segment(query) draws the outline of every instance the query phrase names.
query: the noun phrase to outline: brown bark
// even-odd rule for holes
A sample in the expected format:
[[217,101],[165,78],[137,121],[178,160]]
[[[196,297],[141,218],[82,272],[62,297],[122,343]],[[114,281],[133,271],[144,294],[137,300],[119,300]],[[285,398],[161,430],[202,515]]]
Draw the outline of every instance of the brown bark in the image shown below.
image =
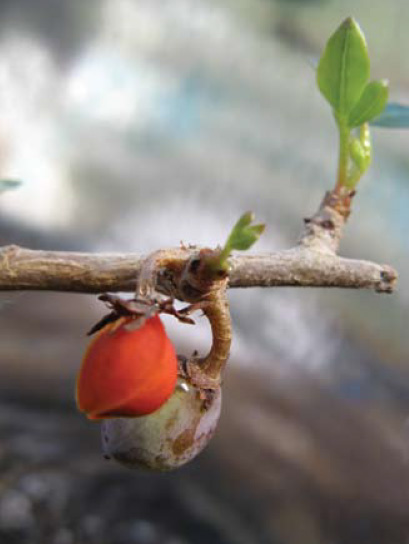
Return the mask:
[[[16,246],[4,246],[0,251],[0,291],[25,290],[43,290],[88,293],[115,292],[121,291],[126,292],[134,291],[139,271],[145,257],[132,254],[95,254],[31,250]],[[367,288],[380,292],[393,292],[398,273],[390,267],[367,261],[342,258],[315,250],[298,246],[293,249],[267,254],[236,256],[231,259],[231,269],[229,275],[229,288],[250,287],[281,287],[286,286],[315,287]],[[175,255],[180,255],[181,262],[186,262],[197,250],[175,250]],[[166,281],[159,277],[159,288]]]
[[[228,284],[229,288],[250,287],[271,287],[286,286],[309,287],[366,288],[385,293],[393,292],[398,275],[392,267],[363,260],[346,259],[338,256],[337,252],[344,225],[350,211],[350,205],[353,194],[347,193],[340,195],[334,191],[327,194],[315,215],[305,221],[305,227],[298,244],[292,249],[266,254],[232,256]],[[11,245],[0,248],[0,290],[45,290],[90,293],[135,291],[140,270],[145,257],[133,254],[98,254],[33,250]],[[164,251],[158,267],[157,287],[167,293],[173,272],[179,275],[189,260],[198,253],[199,248],[181,248]]]

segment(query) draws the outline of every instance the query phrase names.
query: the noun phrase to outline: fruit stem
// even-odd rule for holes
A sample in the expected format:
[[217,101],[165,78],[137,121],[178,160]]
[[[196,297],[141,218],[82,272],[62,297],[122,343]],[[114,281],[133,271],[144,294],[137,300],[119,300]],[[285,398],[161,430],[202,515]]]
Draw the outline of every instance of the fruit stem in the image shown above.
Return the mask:
[[219,257],[220,250],[203,249],[188,260],[184,259],[179,250],[163,250],[153,253],[146,258],[139,272],[139,277],[136,296],[153,297],[155,290],[158,273],[168,272],[169,290],[167,294],[180,300],[191,303],[194,307],[202,309],[210,324],[212,336],[212,343],[210,351],[205,357],[200,359],[193,357],[188,361],[189,373],[193,381],[199,386],[205,389],[217,388],[220,384],[220,375],[229,356],[232,336],[232,330],[230,312],[226,292],[228,279],[227,272],[212,267],[215,257]]
[[219,380],[222,371],[229,357],[232,337],[232,330],[231,319],[228,301],[226,293],[226,281],[224,284],[213,290],[208,296],[206,302],[203,307],[203,311],[210,323],[212,335],[212,346],[207,356],[200,360],[200,367],[203,373],[213,379]]

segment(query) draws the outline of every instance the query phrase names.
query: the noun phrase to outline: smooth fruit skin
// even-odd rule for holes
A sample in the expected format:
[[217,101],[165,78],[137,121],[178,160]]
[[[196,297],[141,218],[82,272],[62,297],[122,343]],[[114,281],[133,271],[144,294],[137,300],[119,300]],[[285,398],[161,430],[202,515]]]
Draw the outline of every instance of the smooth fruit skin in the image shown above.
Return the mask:
[[113,417],[130,417],[143,416],[157,410],[171,397],[176,385],[178,368],[175,350],[167,335],[159,316],[154,316],[146,321],[139,329],[131,330],[132,318],[122,318],[115,322],[107,325],[96,335],[86,351],[78,377],[76,398],[79,410],[85,413],[89,419],[98,420]]
[[221,407],[221,389],[216,390],[212,399],[205,402],[201,399],[199,390],[185,379],[179,378],[177,386],[171,398],[157,411],[144,417],[125,419],[115,419],[107,420],[102,423],[102,440],[103,452],[108,458],[112,458],[130,468],[145,468],[157,471],[168,471],[178,468],[191,460],[199,454],[207,444],[215,432],[220,415]]

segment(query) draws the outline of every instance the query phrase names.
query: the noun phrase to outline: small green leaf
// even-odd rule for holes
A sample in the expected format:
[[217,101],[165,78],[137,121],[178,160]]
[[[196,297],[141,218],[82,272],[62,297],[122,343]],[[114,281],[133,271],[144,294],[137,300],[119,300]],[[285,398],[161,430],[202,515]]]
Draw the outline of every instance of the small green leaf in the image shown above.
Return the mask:
[[370,68],[370,63],[365,38],[357,22],[352,18],[347,18],[329,39],[319,63],[317,71],[317,81],[320,91],[332,106],[337,118],[346,118],[359,99],[369,78]]
[[232,233],[237,230],[241,230],[241,229],[246,227],[251,224],[251,223],[254,219],[254,213],[252,212],[247,212],[242,215],[234,226],[232,230]]
[[250,212],[248,212],[242,216],[233,228],[225,246],[230,251],[235,249],[238,250],[247,250],[254,244],[265,229],[265,225],[257,224],[259,225],[251,225],[251,223],[254,219],[254,215]]
[[265,229],[265,225],[263,224],[250,225],[254,219],[254,213],[248,212],[241,216],[234,226],[224,246],[216,257],[211,257],[209,263],[212,269],[226,272],[228,269],[228,260],[233,250],[247,250],[256,242]]
[[405,129],[409,128],[409,106],[404,105],[397,103],[389,103],[379,117],[375,118],[371,123],[372,126],[380,127],[385,128],[390,128]]
[[14,189],[20,186],[21,185],[21,181],[12,179],[0,179],[0,192],[3,192],[9,190]]
[[230,237],[229,241],[229,245],[231,249],[242,250],[246,250],[250,248],[258,239],[264,230],[264,225],[254,225],[256,226],[246,228],[234,233],[234,235]]
[[367,84],[358,102],[350,113],[348,120],[348,124],[351,128],[359,126],[366,122],[370,121],[379,115],[384,109],[387,102],[389,89],[387,80],[381,80],[379,81],[374,81]]

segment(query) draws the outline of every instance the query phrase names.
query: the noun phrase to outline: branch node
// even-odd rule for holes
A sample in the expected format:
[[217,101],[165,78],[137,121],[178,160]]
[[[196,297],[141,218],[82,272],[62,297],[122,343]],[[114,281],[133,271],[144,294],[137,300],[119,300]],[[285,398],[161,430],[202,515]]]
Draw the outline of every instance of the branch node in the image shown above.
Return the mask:
[[383,265],[382,269],[380,273],[380,279],[378,283],[375,288],[376,292],[381,293],[385,293],[389,294],[393,292],[398,279],[398,275],[396,271],[391,267],[387,265]]

